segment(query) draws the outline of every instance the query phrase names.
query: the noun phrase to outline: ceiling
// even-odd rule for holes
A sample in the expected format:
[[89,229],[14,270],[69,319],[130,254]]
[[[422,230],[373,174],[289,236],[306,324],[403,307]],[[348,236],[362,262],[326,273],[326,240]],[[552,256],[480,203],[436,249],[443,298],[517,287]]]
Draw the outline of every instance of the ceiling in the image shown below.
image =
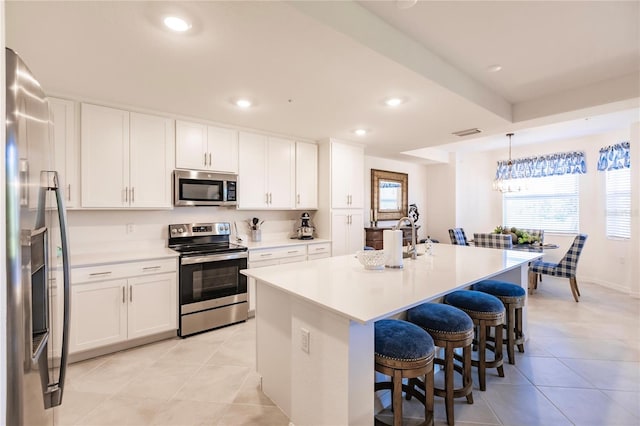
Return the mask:
[[[49,93],[196,118],[283,135],[315,140],[332,137],[362,142],[368,154],[421,162],[448,151],[505,147],[505,132],[516,131],[514,145],[574,137],[621,128],[640,120],[640,2],[594,1],[503,2],[421,1],[406,10],[397,6],[412,3],[407,0],[360,2],[259,2],[237,1],[193,2],[5,2],[6,43],[21,55]],[[161,26],[163,16],[176,13],[192,21],[192,30],[183,34],[171,33]],[[241,96],[252,98],[256,104],[247,110],[239,110],[231,101]],[[460,138],[451,132],[480,127],[481,134]],[[382,102],[390,96],[400,96],[406,101],[394,109]],[[352,133],[359,127],[370,131],[364,138]],[[488,72],[492,65],[501,65],[502,71]],[[401,154],[412,150],[418,157]]]

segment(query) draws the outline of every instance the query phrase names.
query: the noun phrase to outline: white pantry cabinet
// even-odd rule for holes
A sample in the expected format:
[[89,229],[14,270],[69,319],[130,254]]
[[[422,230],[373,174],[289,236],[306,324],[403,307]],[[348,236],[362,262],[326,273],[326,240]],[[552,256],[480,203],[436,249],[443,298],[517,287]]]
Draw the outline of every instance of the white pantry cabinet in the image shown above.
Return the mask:
[[331,192],[332,208],[364,208],[364,150],[362,147],[343,143],[332,142],[331,149]]
[[236,130],[211,126],[203,124],[178,120],[176,124],[176,168],[183,169],[212,171],[237,174],[238,170],[238,134]]
[[238,209],[273,209],[277,210],[292,209],[294,205],[293,188],[295,176],[295,143],[290,140],[245,132],[239,132],[239,156]]
[[104,265],[73,269],[71,291],[72,297],[70,353],[74,353],[96,348],[132,339],[177,329],[177,285],[176,258],[163,260]]
[[174,142],[175,138],[173,120],[162,117],[132,112],[90,104],[81,104],[81,142],[82,208],[138,208],[147,209],[172,207],[171,194],[171,177],[174,161]]
[[77,105],[74,101],[50,97],[48,97],[51,115],[51,119],[53,123],[51,137],[54,146],[55,164],[55,168],[58,172],[59,181],[59,185],[65,197],[65,206],[68,208],[75,208],[80,206],[80,195],[79,172],[80,163],[77,133]]
[[296,193],[295,202],[295,209],[318,209],[318,149],[317,145],[312,143],[296,142],[295,171],[296,169],[295,182]]
[[363,250],[364,242],[363,221],[364,219],[362,209],[357,210],[333,210],[332,215],[331,227],[332,249],[332,256],[338,256],[352,254],[359,250]]

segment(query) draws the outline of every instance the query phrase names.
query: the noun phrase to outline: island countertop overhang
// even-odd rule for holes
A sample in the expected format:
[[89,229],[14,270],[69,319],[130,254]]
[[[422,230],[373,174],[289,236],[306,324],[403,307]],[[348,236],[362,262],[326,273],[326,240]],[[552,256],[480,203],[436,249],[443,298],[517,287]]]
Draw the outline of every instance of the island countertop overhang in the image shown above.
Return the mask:
[[467,287],[474,283],[500,273],[515,269],[541,256],[540,252],[534,253],[442,244],[437,246],[433,256],[423,255],[414,260],[405,258],[403,269],[386,268],[380,271],[365,270],[353,254],[304,262],[241,270],[243,274],[256,280],[262,285],[270,285],[286,293],[318,305],[337,314],[363,324],[391,316],[424,302],[436,299],[454,290]]

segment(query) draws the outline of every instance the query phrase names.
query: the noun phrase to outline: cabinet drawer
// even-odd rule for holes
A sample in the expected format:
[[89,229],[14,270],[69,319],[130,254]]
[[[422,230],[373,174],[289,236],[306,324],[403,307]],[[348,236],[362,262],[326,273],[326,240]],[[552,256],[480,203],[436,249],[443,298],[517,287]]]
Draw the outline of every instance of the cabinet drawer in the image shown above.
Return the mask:
[[331,251],[331,244],[329,243],[318,243],[316,244],[309,244],[308,247],[308,255],[311,256],[322,254],[325,254],[330,255]]
[[265,249],[249,250],[249,262],[283,258],[299,256],[306,256],[306,245],[295,245],[293,246],[284,247]]
[[76,268],[71,270],[71,280],[72,284],[101,281],[136,276],[147,275],[170,272],[175,272],[177,269],[177,261],[174,257],[170,259],[163,259],[126,263],[117,263],[81,268]]

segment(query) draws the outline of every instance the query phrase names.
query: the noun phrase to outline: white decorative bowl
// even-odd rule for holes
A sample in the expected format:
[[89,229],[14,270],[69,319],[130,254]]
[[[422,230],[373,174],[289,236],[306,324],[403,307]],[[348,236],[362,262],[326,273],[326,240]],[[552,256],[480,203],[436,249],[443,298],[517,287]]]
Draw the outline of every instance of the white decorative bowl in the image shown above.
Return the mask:
[[357,257],[359,261],[366,269],[371,270],[379,270],[384,269],[385,265],[385,254],[384,250],[363,250],[357,252]]

